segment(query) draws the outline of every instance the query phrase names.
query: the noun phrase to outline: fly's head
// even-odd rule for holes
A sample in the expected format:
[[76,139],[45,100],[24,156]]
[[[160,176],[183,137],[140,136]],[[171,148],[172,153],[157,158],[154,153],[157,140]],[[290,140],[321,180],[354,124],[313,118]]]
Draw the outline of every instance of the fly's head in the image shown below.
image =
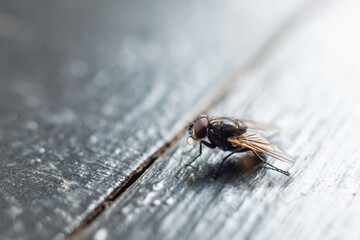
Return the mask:
[[189,145],[195,146],[200,140],[206,137],[207,137],[207,132],[209,124],[209,121],[206,115],[201,115],[197,117],[193,122],[189,123],[188,128],[189,136],[187,141]]

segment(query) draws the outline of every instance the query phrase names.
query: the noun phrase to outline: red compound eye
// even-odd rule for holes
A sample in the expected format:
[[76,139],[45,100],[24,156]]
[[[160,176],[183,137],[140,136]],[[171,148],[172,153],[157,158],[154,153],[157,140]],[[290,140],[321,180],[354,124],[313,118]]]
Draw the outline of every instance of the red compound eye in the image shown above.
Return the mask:
[[209,124],[208,120],[205,115],[200,115],[196,121],[195,120],[194,127],[194,133],[195,137],[199,139],[203,138],[207,136],[207,132],[208,124]]

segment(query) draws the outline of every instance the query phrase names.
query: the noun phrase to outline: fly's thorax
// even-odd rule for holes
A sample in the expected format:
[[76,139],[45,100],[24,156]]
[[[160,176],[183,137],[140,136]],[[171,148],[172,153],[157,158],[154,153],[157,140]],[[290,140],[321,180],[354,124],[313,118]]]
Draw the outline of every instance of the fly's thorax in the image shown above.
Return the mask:
[[247,128],[247,127],[232,125],[234,124],[228,124],[224,122],[220,121],[221,122],[210,122],[208,128],[208,132],[209,134],[213,134],[226,138],[237,136],[239,136],[245,133]]
[[238,146],[234,146],[227,140],[231,137],[238,136],[240,136],[246,132],[246,127],[236,126],[232,124],[227,124],[223,122],[219,121],[214,123],[210,123],[208,129],[208,136],[209,140],[215,144],[218,147],[223,150],[230,151],[235,149],[239,147]]

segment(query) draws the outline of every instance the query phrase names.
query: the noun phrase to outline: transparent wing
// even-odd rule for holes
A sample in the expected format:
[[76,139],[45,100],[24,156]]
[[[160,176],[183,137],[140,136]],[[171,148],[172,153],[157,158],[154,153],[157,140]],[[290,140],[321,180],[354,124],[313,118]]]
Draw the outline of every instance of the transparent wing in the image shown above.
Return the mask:
[[271,124],[255,122],[250,121],[236,120],[239,124],[241,126],[246,127],[250,130],[256,130],[256,131],[266,135],[272,135],[277,133],[281,130],[279,128]]
[[248,148],[253,150],[258,153],[263,153],[277,159],[287,163],[293,163],[295,162],[295,158],[267,140],[260,132],[250,129],[248,129],[245,133],[240,136],[236,136],[234,137],[228,138],[228,140],[231,144]]
[[218,122],[227,123],[225,124],[230,124],[236,127],[247,127],[248,129],[252,129],[262,133],[263,134],[267,135],[271,135],[276,133],[280,131],[281,130],[277,127],[271,124],[248,121],[230,118],[228,117],[215,117],[210,120],[211,125],[212,124],[216,124]]

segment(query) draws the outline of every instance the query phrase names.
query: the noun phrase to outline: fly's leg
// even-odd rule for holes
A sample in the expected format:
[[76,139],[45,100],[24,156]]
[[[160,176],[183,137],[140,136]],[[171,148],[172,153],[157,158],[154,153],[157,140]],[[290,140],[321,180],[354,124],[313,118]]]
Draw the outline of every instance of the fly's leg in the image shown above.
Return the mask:
[[285,171],[276,167],[269,163],[264,160],[259,154],[254,151],[255,150],[250,149],[262,162],[263,160],[264,165],[265,164],[269,166],[265,168],[276,171],[283,174],[287,176],[290,176],[290,173],[287,171]]
[[250,149],[243,148],[239,148],[235,150],[229,154],[225,157],[223,159],[221,163],[217,168],[212,178],[211,177],[211,181],[214,181],[216,179],[217,175],[223,164],[225,160],[226,160],[232,155],[235,153],[238,153],[247,151]]
[[183,165],[185,167],[191,166],[191,165],[196,159],[202,155],[202,145],[204,145],[210,148],[214,149],[216,146],[215,144],[207,142],[203,140],[200,141],[199,153],[196,157],[189,162]]

